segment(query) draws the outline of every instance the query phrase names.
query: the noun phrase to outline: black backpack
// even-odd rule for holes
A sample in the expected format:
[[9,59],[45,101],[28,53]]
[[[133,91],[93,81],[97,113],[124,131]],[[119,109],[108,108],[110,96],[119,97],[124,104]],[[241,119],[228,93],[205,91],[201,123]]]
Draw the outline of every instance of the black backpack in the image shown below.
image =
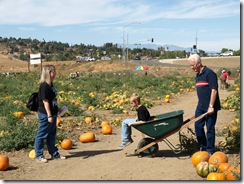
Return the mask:
[[30,95],[32,96],[30,96],[28,101],[26,105],[27,108],[32,111],[38,111],[38,92],[35,92]]

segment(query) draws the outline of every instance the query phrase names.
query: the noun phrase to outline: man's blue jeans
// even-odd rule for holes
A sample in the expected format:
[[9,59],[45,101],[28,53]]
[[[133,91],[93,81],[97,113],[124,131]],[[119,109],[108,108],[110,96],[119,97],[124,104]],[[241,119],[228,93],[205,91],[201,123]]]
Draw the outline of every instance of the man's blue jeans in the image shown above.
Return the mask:
[[136,119],[129,118],[131,119],[126,119],[122,122],[121,133],[121,137],[123,142],[127,142],[131,140],[131,136],[132,132],[131,130],[131,126],[128,126],[129,123],[136,122]]
[[38,112],[39,124],[38,130],[36,136],[34,145],[36,154],[36,158],[42,157],[43,156],[44,140],[45,138],[46,140],[47,147],[49,154],[53,156],[58,150],[56,146],[55,148],[56,127],[56,123],[57,115],[54,115],[52,116],[53,122],[51,123],[48,122],[48,118],[47,114],[45,114]]
[[[199,146],[202,150],[206,150],[209,154],[213,154],[215,150],[215,126],[217,118],[217,113],[216,110],[213,114],[205,116],[205,117],[195,122],[195,130]],[[207,111],[204,111],[197,109],[196,108],[195,117],[197,117],[205,113]],[[204,127],[206,123],[207,132],[205,134]]]

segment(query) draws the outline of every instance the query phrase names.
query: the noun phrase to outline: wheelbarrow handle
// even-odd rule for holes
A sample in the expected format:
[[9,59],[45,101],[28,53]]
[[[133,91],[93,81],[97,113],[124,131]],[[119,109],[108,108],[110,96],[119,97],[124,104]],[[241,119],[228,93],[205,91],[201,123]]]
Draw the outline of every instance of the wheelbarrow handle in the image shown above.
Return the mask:
[[184,128],[197,121],[203,118],[204,117],[209,113],[207,112],[201,115],[196,118],[192,119],[188,122],[182,125],[180,130]]

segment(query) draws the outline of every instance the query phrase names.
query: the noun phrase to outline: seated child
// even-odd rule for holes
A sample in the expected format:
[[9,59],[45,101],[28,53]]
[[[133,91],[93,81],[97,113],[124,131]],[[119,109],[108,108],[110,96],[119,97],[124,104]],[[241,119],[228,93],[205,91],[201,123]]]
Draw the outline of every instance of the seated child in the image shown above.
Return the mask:
[[131,131],[131,124],[140,122],[142,123],[150,120],[151,119],[150,114],[146,107],[145,106],[141,104],[140,100],[140,96],[137,94],[135,93],[134,92],[130,98],[130,103],[132,107],[137,107],[137,120],[136,118],[132,119],[134,118],[125,119],[122,123],[121,132],[122,143],[119,147],[119,149],[123,149],[126,146],[133,142],[132,138],[131,137],[132,132]]

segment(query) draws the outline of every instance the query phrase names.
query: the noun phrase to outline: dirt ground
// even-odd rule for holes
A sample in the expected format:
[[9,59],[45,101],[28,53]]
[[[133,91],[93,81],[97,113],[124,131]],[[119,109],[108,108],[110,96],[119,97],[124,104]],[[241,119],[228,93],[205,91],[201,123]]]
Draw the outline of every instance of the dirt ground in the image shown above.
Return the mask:
[[[0,179],[5,180],[77,180],[87,181],[94,180],[103,180],[108,181],[112,180],[116,181],[121,180],[128,180],[126,181],[139,180],[149,181],[158,180],[204,180],[197,175],[195,169],[192,164],[190,154],[183,152],[177,155],[172,152],[164,142],[159,142],[159,150],[155,157],[151,158],[147,157],[128,156],[128,154],[133,154],[139,142],[142,138],[142,133],[132,128],[134,142],[123,150],[119,150],[118,147],[121,143],[120,136],[120,127],[113,127],[113,133],[109,135],[96,134],[96,141],[92,143],[83,143],[79,142],[78,137],[71,150],[62,150],[60,147],[60,153],[68,158],[65,160],[51,160],[47,163],[38,163],[34,160],[28,157],[28,152],[22,151],[7,153],[10,160],[10,168],[6,171],[0,173]],[[171,103],[163,103],[160,105],[155,106],[149,110],[151,115],[155,115],[178,110],[184,110],[184,120],[193,116],[197,102],[196,90],[191,92],[186,92],[179,96],[171,98]],[[233,120],[235,113],[225,110],[221,110],[218,114],[216,129],[222,129],[224,125]],[[175,133],[168,137],[168,139],[173,145],[179,144],[179,140],[178,133]],[[224,99],[232,93],[225,90],[219,90],[220,99]],[[229,163],[234,164],[234,155],[229,155]],[[216,143],[224,138],[222,137],[216,137]],[[45,152],[46,157],[50,158],[46,150]],[[193,124],[189,126],[193,129]]]

